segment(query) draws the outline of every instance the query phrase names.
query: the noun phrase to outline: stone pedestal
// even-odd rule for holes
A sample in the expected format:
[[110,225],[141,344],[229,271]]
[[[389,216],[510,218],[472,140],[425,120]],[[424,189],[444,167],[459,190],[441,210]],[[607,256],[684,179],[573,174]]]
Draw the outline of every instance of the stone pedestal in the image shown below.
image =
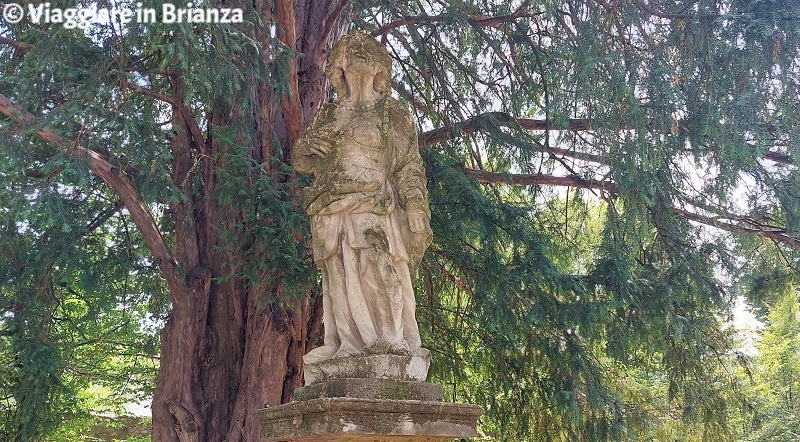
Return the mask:
[[424,442],[455,438],[468,438],[476,436],[477,419],[484,413],[480,406],[442,402],[442,386],[425,382],[430,361],[430,354],[426,350],[417,356],[372,355],[330,360],[305,366],[305,386],[297,389],[295,393],[296,402],[259,410],[262,440],[269,442],[313,441],[320,442],[392,442],[409,441]]
[[335,398],[351,398],[397,400],[436,401],[442,401],[443,397],[442,386],[425,382],[407,381],[400,381],[388,379],[335,379],[330,381],[298,388],[295,392],[295,401],[307,401],[316,399]]
[[420,349],[419,354],[414,356],[405,356],[385,354],[381,355],[373,355],[355,356],[346,358],[334,359],[312,364],[306,364],[304,370],[305,386],[316,384],[334,379],[349,378],[362,379],[366,378],[389,379],[408,381],[419,381],[424,382],[427,378],[431,358],[429,349]]
[[269,442],[310,441],[368,441],[372,442],[387,441],[438,441],[448,438],[467,438],[476,436],[476,421],[483,411],[479,406],[429,401],[348,398],[325,398],[296,402],[263,410],[260,414],[262,438]]

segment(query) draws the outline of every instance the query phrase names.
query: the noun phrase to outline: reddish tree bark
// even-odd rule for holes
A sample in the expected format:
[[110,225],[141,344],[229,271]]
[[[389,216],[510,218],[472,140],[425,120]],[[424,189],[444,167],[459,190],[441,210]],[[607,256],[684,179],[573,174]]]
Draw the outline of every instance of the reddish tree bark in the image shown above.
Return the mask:
[[[255,412],[267,405],[277,405],[291,400],[302,374],[302,359],[319,326],[319,311],[306,300],[287,309],[273,305],[265,308],[265,300],[283,297],[280,275],[269,275],[265,284],[253,288],[237,277],[218,281],[213,278],[241,273],[242,267],[219,232],[232,230],[245,222],[242,213],[217,199],[218,171],[225,167],[226,144],[202,133],[197,125],[198,118],[185,105],[186,90],[181,77],[171,77],[173,138],[173,181],[188,199],[169,208],[175,219],[176,236],[175,257],[179,268],[185,272],[186,290],[172,292],[173,310],[162,333],[161,366],[153,404],[153,440],[175,442],[202,441],[238,442],[259,440],[259,427]],[[272,171],[270,160],[274,155],[288,160],[291,146],[327,95],[324,66],[329,46],[343,34],[349,22],[331,16],[343,12],[326,0],[276,0],[271,8],[270,2],[257,1],[252,3],[265,22],[275,19],[282,44],[304,55],[291,61],[291,96],[279,98],[268,85],[254,81],[250,84],[252,112],[245,115],[240,107],[214,109],[209,115],[211,127],[226,128],[243,121],[249,125],[236,142],[250,146],[250,157],[276,180],[287,180]],[[250,36],[269,49],[269,34],[265,33]],[[283,152],[271,152],[272,136],[278,136]],[[329,19],[335,22],[330,36],[322,35]],[[202,180],[186,179],[188,174],[202,173]]]
[[[94,172],[114,189],[128,210],[161,269],[171,295],[172,311],[161,336],[161,367],[153,404],[153,441],[178,442],[196,441],[225,442],[259,441],[257,409],[290,401],[302,374],[302,356],[314,341],[321,321],[320,304],[298,303],[291,308],[265,307],[263,301],[283,297],[280,274],[266,275],[270,283],[251,288],[238,278],[214,279],[240,273],[241,266],[219,233],[244,223],[243,214],[216,198],[226,146],[201,130],[198,120],[207,118],[212,127],[226,128],[241,120],[250,125],[237,141],[250,147],[250,157],[276,180],[285,179],[270,167],[273,155],[288,160],[291,145],[328,95],[323,68],[329,47],[343,34],[349,21],[337,18],[350,2],[346,0],[254,0],[246,5],[256,9],[265,23],[276,23],[278,39],[287,47],[304,55],[293,60],[290,70],[290,97],[276,96],[274,90],[254,78],[249,88],[253,112],[245,114],[241,109],[214,109],[207,115],[194,115],[186,103],[187,90],[180,76],[170,76],[171,94],[148,90],[130,83],[120,83],[124,87],[170,104],[174,129],[172,179],[186,199],[169,207],[176,226],[174,251],[169,247],[121,166],[111,164],[108,159],[75,143],[66,143],[49,130],[37,130],[38,137],[76,156],[85,157]],[[423,144],[429,145],[445,141],[458,132],[469,133],[482,130],[486,125],[513,127],[526,130],[555,130],[547,121],[516,118],[494,112],[469,119],[454,128],[437,129],[422,135]],[[613,184],[576,177],[553,177],[538,175],[510,176],[477,171],[467,172],[483,183],[542,184],[600,188],[613,192]],[[742,227],[678,209],[675,213],[688,219],[739,232],[759,234],[781,242],[790,240],[781,232]],[[0,94],[0,111],[23,126],[33,126],[36,119]],[[550,149],[550,153],[593,162],[603,162],[593,154]],[[470,20],[472,26],[490,26],[517,18],[512,16]],[[559,130],[590,130],[589,121],[572,120]],[[766,151],[765,157],[780,162],[792,162],[786,154]],[[269,29],[251,37],[269,49]],[[29,44],[0,38],[21,52],[31,49]],[[390,24],[375,33],[421,19],[410,18]],[[277,137],[283,152],[272,152],[273,136]],[[192,174],[202,174],[199,180],[186,179]],[[226,2],[225,7],[236,7],[235,2]]]

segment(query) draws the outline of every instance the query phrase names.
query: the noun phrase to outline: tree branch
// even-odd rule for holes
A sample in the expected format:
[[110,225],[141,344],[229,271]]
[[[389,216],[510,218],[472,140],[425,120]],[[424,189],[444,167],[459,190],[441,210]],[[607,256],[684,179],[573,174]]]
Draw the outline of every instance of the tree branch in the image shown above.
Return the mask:
[[199,427],[194,417],[186,408],[179,404],[175,403],[168,403],[168,412],[173,416],[175,430],[177,434],[179,442],[199,442]]
[[33,45],[5,37],[0,36],[0,43],[9,45],[16,49],[21,51],[26,52],[33,48]]
[[323,32],[320,38],[319,46],[324,48],[327,44],[330,34],[336,21],[339,17],[345,8],[350,4],[350,0],[341,0],[338,5],[335,9],[328,17],[325,22]]
[[[504,112],[489,112],[469,118],[450,127],[443,127],[431,130],[420,134],[419,139],[420,146],[429,146],[447,141],[461,133],[469,134],[481,131],[491,127],[506,127],[533,131],[562,130],[578,132],[592,130],[591,121],[587,119],[569,119],[566,126],[557,126],[544,119],[536,119],[516,118]],[[551,147],[547,152],[554,154],[600,164],[604,163],[601,156],[583,152]],[[796,164],[790,155],[775,151],[765,150],[763,158],[777,163],[789,165]],[[412,97],[406,97],[410,102]],[[620,127],[621,130],[627,127]]]
[[[469,134],[477,132],[487,127],[508,127],[529,130],[556,130],[585,131],[591,129],[590,121],[585,119],[570,119],[567,127],[558,127],[543,119],[535,119],[515,118],[506,113],[500,112],[490,112],[472,117],[456,124],[452,128],[444,127],[421,133],[419,139],[420,146],[428,146],[440,143],[448,140],[459,133]],[[556,148],[551,148],[546,152],[554,154],[597,163],[603,162],[599,155]]]
[[[545,185],[592,189],[596,189],[613,194],[618,193],[617,185],[611,182],[586,178],[577,175],[559,176],[540,174],[505,174],[469,169],[465,169],[464,173],[468,176],[474,177],[477,182],[486,184],[525,185]],[[726,214],[714,217],[700,214],[675,207],[671,212],[686,219],[737,234],[753,234],[800,249],[800,238],[789,236],[784,229],[763,223],[756,219]],[[730,221],[740,222],[739,224]]]
[[[154,91],[123,79],[117,79],[117,81],[122,88],[126,88],[144,95],[152,97],[177,107],[186,122],[187,127],[200,151],[203,154],[207,154],[207,150],[202,132],[194,116],[189,108],[183,103],[181,103],[172,96]],[[33,45],[21,42],[4,37],[0,37],[0,43],[10,44],[16,48],[26,51],[32,49]],[[168,73],[166,75],[173,75]]]
[[[197,147],[202,155],[208,155],[208,150],[201,130],[197,121],[189,107],[179,100],[172,96],[157,92],[151,89],[145,88],[130,82],[126,80],[120,79],[119,82],[122,87],[127,88],[147,96],[152,97],[164,102],[172,105],[181,115],[189,132]],[[173,87],[176,87],[177,76],[169,76],[173,81]],[[183,79],[180,79],[182,88],[182,84]]]
[[509,174],[499,173],[470,169],[465,169],[464,173],[468,176],[474,177],[477,182],[487,184],[530,185],[545,185],[571,187],[602,190],[611,193],[617,193],[617,188],[615,184],[607,181],[598,180],[586,178],[576,175],[558,176],[543,174]]
[[282,109],[286,122],[288,135],[289,137],[288,144],[293,145],[296,140],[300,138],[303,130],[303,125],[302,110],[300,104],[298,78],[296,36],[295,24],[294,1],[288,0],[276,0],[277,37],[288,48],[295,53],[290,60],[289,74],[290,96],[281,98]]
[[651,15],[656,16],[660,18],[671,19],[683,19],[700,18],[700,16],[693,15],[681,13],[667,13],[659,11],[645,3],[645,0],[636,0],[636,2],[640,8]]
[[153,97],[159,100],[174,106],[179,106],[179,104],[175,98],[171,96],[154,91],[150,89],[146,88],[140,86],[123,79],[119,79],[118,81],[121,86],[142,94],[144,95]]
[[[173,112],[181,116],[181,121],[202,156],[209,156],[209,150],[205,143],[205,139],[197,121],[192,111],[188,106],[184,104],[185,98],[185,82],[183,77],[176,75],[169,75],[170,83],[173,89],[174,96],[167,96],[170,104],[173,106]],[[152,94],[163,95],[154,92]]]
[[87,231],[92,232],[104,223],[109,219],[117,212],[121,210],[124,206],[123,201],[118,201],[112,205],[112,206],[100,213],[87,224],[86,229]]
[[[159,265],[161,272],[173,294],[185,293],[185,284],[176,271],[177,264],[169,247],[160,232],[153,218],[141,200],[135,187],[121,168],[111,164],[106,156],[75,143],[70,143],[62,139],[52,131],[44,129],[33,129],[38,137],[50,145],[67,153],[73,158],[83,158],[88,162],[92,171],[115,191],[125,206]],[[26,111],[20,106],[3,95],[0,95],[0,112],[22,127],[30,130],[38,123],[36,117]]]
[[[741,217],[732,216],[728,217],[712,217],[699,214],[685,210],[674,208],[673,213],[687,219],[734,233],[754,234],[780,242],[791,246],[800,249],[800,239],[787,235],[785,230],[769,230],[761,227],[759,222]],[[746,227],[726,221],[721,219],[738,220],[750,226]]]
[[785,164],[789,165],[794,164],[794,161],[790,155],[779,152],[764,150],[764,158],[772,161],[778,163]]

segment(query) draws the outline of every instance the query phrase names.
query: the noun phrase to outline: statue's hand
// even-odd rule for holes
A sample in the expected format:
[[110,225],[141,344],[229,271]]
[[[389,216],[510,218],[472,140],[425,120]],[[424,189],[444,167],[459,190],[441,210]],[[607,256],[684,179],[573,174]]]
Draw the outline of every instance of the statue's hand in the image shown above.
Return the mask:
[[310,141],[309,145],[309,149],[311,154],[319,156],[321,158],[325,158],[332,148],[332,143],[325,139],[318,137],[313,137]]
[[426,228],[427,218],[425,214],[421,211],[415,210],[411,210],[407,212],[408,220],[411,231],[417,233],[423,232]]

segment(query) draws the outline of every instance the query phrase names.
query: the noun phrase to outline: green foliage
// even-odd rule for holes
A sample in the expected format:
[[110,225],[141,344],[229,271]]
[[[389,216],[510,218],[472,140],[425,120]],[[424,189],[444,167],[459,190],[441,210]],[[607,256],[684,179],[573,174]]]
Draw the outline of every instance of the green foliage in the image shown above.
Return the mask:
[[[724,326],[734,294],[721,274],[746,279],[751,247],[771,247],[751,238],[748,250],[732,248],[724,236],[710,235],[675,214],[675,208],[702,209],[714,214],[738,213],[742,183],[759,182],[745,213],[757,219],[771,219],[791,233],[795,208],[795,167],[769,164],[760,159],[763,150],[772,150],[795,125],[798,51],[798,3],[733,2],[656,2],[652,7],[659,11],[683,11],[675,18],[661,18],[634,2],[610,5],[603,2],[535,2],[529,10],[536,17],[483,28],[469,21],[476,15],[502,18],[522,3],[465,4],[461,2],[396,4],[370,3],[356,21],[366,29],[409,16],[437,16],[435,24],[401,27],[386,36],[400,61],[399,90],[419,100],[421,125],[453,126],[467,117],[495,112],[550,120],[555,127],[568,127],[570,117],[591,120],[592,136],[566,131],[531,133],[495,117],[486,118],[473,135],[457,136],[427,153],[435,240],[420,287],[428,294],[425,318],[433,342],[442,342],[437,378],[449,386],[452,397],[487,405],[485,428],[502,440],[618,440],[646,438],[661,440],[713,440],[734,438],[727,411],[741,399],[730,374],[732,335]],[[465,179],[462,168],[512,174],[533,172],[611,178],[621,193],[595,212],[581,208],[599,192],[553,193],[540,186],[505,188],[483,186]],[[629,400],[632,393],[615,380],[636,378],[661,394],[642,403]],[[597,155],[599,166],[547,153],[553,147]],[[796,261],[797,251],[781,246],[781,253]]]
[[[777,440],[798,433],[787,388],[796,383],[796,322],[790,321],[800,259],[795,242],[765,242],[764,231],[798,240],[800,198],[797,98],[800,94],[800,3],[793,1],[735,0],[715,1],[390,1],[352,1],[353,30],[373,31],[390,22],[404,21],[384,36],[395,62],[393,82],[402,100],[415,106],[419,128],[449,130],[449,140],[422,149],[428,175],[435,241],[424,260],[418,285],[421,327],[436,356],[432,376],[445,385],[449,398],[485,405],[483,431],[499,440],[535,441],[671,440],[730,440],[745,432],[754,440]],[[253,36],[272,35],[276,24],[248,9],[243,25],[132,24],[123,30],[102,23],[85,32],[47,24],[0,25],[3,35],[32,45],[27,53],[0,43],[0,91],[41,119],[40,126],[108,157],[118,172],[133,178],[142,199],[173,249],[184,245],[177,233],[181,218],[167,209],[179,201],[199,207],[213,200],[225,211],[209,230],[213,249],[225,251],[236,270],[217,277],[270,295],[278,286],[286,296],[262,301],[288,306],[319,290],[307,246],[309,232],[297,189],[308,182],[291,168],[280,130],[253,116],[290,96],[294,52],[274,38],[266,46]],[[37,440],[91,421],[88,409],[117,409],[122,402],[148,394],[152,387],[156,330],[169,310],[169,300],[148,250],[111,190],[90,174],[83,158],[73,158],[34,137],[34,126],[22,131],[3,118],[0,131],[0,440]],[[768,322],[750,394],[741,394],[732,331],[725,327],[732,301],[742,294]],[[183,129],[164,95],[188,107],[206,142],[218,149],[207,155],[194,139],[191,169],[176,178],[175,141]],[[608,182],[606,190],[500,184],[524,177],[553,176]],[[714,218],[736,236],[688,222],[683,210]],[[529,130],[516,118],[546,119],[551,130]],[[477,183],[473,171],[492,173],[496,184]],[[252,97],[269,90],[270,103],[253,102]],[[784,155],[790,161],[766,161],[765,153]],[[470,127],[459,124],[479,115],[486,116]],[[490,26],[481,24],[488,17],[506,18]],[[525,13],[509,19],[524,3]],[[741,409],[733,425],[729,413]],[[75,5],[53,0],[52,7]]]
[[800,308],[797,285],[776,293],[767,318],[767,324],[757,345],[758,353],[750,370],[741,375],[748,387],[748,406],[740,416],[742,440],[763,442],[793,440],[800,436],[800,400],[796,393],[800,385]]
[[[44,176],[32,181],[24,176],[35,169],[36,159],[22,149],[2,158],[0,188],[6,208],[0,212],[0,312],[0,367],[0,440],[17,441],[42,440],[57,429],[82,428],[93,422],[89,412],[118,412],[124,403],[146,397],[151,393],[156,366],[153,359],[157,346],[152,320],[148,320],[148,300],[162,295],[163,287],[153,276],[154,270],[147,261],[138,235],[118,213],[119,207],[108,203],[108,197],[82,165],[62,162],[61,180],[54,182]],[[87,393],[94,384],[101,384],[114,393],[99,396]],[[16,137],[14,145],[28,145]]]

